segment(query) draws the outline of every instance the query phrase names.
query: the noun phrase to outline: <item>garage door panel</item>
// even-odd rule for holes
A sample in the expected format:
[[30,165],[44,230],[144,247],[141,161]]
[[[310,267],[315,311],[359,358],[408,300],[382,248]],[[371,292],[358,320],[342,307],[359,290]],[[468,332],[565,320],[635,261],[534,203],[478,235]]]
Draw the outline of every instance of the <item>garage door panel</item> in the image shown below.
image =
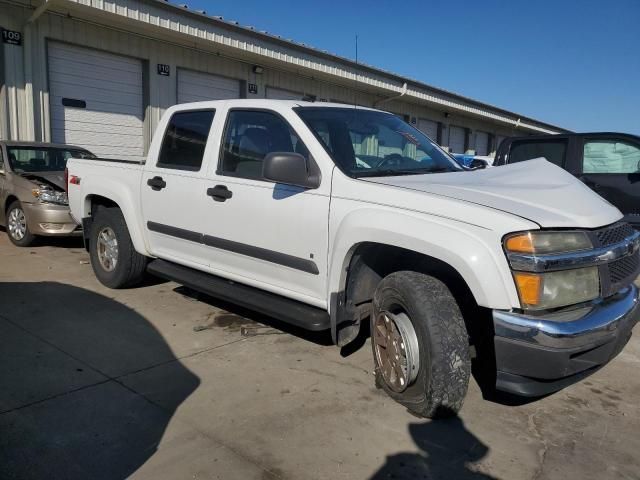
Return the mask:
[[138,72],[140,65],[140,61],[136,59],[106,52],[68,44],[56,43],[52,43],[49,52],[49,57],[50,61],[60,60],[66,62],[81,64],[92,67],[97,66],[107,67],[121,71]]
[[[56,71],[52,69],[49,71],[54,74],[57,82],[72,85],[84,86],[91,87],[82,81],[87,81],[101,83],[104,78],[113,73],[106,70],[100,72],[100,69],[90,72],[83,71],[82,69],[69,68],[63,71]],[[142,85],[137,83],[139,79],[135,74],[128,74],[126,75],[118,75],[118,78],[111,80],[109,86],[108,90],[117,91],[125,91],[129,93],[139,93],[141,89]]]
[[118,76],[138,76],[138,68],[131,69],[128,65],[123,65],[118,62],[110,60],[106,57],[102,62],[98,56],[73,58],[73,54],[67,54],[72,57],[49,57],[49,63],[52,71],[63,72],[72,68],[81,71],[87,72],[96,69],[107,72],[109,76],[115,78]]
[[[74,141],[70,142],[77,145],[79,141],[86,146],[92,145],[95,146],[107,146],[111,143],[105,139],[111,133],[105,132],[104,134],[79,130],[75,130],[71,133],[64,129],[55,129],[51,132],[55,134],[56,138],[59,138],[67,132],[66,137]],[[136,135],[130,135],[114,132],[118,135],[119,141],[118,148],[123,148],[134,149],[142,151],[138,139]]]
[[420,130],[432,140],[435,142],[437,141],[438,129],[438,123],[434,121],[425,119],[418,119],[418,129]]
[[[76,132],[84,132],[88,134],[94,133],[96,130],[96,123],[80,122],[71,121],[65,118],[64,123],[64,128],[72,130]],[[136,137],[135,133],[131,133],[132,130],[130,126],[124,125],[116,125],[111,123],[107,125],[101,124],[101,131],[105,134],[132,135]],[[62,130],[58,126],[55,130]]]
[[79,99],[84,100],[89,104],[88,102],[101,103],[107,106],[118,106],[125,107],[132,111],[139,110],[139,106],[141,106],[143,97],[141,93],[131,93],[123,92],[115,88],[111,89],[96,87],[91,87],[74,84],[65,84],[58,82],[51,82],[50,86],[52,91],[57,92],[66,87],[67,91],[66,98]]
[[455,126],[449,126],[449,147],[451,152],[456,153],[465,153],[465,138],[466,132],[464,128]]
[[[86,48],[52,42],[49,46],[49,76],[51,135],[54,142],[70,143],[88,148],[95,154],[109,158],[125,158],[142,161],[144,152],[143,117],[143,80],[142,61]],[[71,107],[62,105],[62,98],[82,100],[87,104],[85,108]]]
[[179,69],[178,72],[178,89],[177,93],[178,103],[186,103],[200,101],[235,99],[240,97],[240,84],[239,80],[201,72]]
[[74,109],[61,107],[57,107],[52,110],[51,120],[53,125],[62,122],[73,122],[78,125],[84,124],[88,125],[95,130],[97,128],[103,129],[109,126],[115,126],[125,128],[129,132],[133,131],[136,132],[141,119],[134,115],[122,114],[110,114],[108,120],[108,125],[105,124],[105,112],[93,111],[89,111],[81,109]]
[[478,131],[476,134],[476,143],[475,148],[477,156],[478,155],[484,156],[488,155],[489,145],[489,134],[485,132]]

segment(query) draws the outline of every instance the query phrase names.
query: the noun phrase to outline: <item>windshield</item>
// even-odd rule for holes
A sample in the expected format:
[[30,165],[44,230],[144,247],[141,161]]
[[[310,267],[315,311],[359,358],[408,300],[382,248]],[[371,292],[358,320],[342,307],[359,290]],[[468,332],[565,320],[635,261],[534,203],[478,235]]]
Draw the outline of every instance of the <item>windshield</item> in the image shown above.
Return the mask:
[[463,170],[456,162],[422,133],[394,115],[382,112],[350,108],[301,107],[294,109],[321,142],[338,167],[352,177],[402,175],[459,171]]
[[97,158],[87,150],[79,149],[68,149],[52,147],[11,146],[13,147],[7,147],[9,164],[12,170],[17,173],[30,172],[63,171],[66,166],[67,160],[72,157],[83,158]]

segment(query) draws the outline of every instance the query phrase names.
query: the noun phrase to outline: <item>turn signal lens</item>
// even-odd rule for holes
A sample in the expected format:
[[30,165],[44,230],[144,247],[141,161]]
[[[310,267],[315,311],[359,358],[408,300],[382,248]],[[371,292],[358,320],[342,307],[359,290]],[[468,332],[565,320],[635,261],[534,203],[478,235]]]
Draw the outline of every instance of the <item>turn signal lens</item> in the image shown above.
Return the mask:
[[530,233],[525,233],[523,234],[519,234],[508,238],[505,243],[505,247],[508,251],[513,252],[534,253],[534,247],[531,235]]
[[515,272],[514,276],[520,298],[522,304],[528,306],[537,306],[540,302],[542,279],[541,275],[519,272]]

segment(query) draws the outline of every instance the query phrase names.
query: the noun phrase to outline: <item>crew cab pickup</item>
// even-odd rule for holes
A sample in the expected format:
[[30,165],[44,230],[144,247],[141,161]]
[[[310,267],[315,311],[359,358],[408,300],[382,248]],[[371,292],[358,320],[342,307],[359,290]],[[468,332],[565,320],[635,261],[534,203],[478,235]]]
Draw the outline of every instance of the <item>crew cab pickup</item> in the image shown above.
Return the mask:
[[590,188],[621,210],[625,221],[640,230],[640,137],[623,133],[598,132],[594,133],[576,133],[507,138],[501,144],[496,154],[495,165],[504,165],[541,157],[568,171],[582,181]]
[[144,163],[97,159],[71,159],[68,163],[68,193],[72,215],[81,222],[95,275],[106,287],[121,288],[139,283],[146,271],[313,331],[330,330],[335,344],[343,346],[370,330],[376,385],[419,416],[434,417],[454,414],[463,404],[473,362],[493,367],[492,388],[529,397],[544,396],[584,377],[610,361],[625,345],[638,318],[638,291],[633,283],[639,271],[639,236],[616,209],[562,169],[542,159],[497,168],[470,170],[462,167],[423,134],[394,115],[377,110],[333,104],[270,100],[230,100],[185,104],[169,108],[161,120]]

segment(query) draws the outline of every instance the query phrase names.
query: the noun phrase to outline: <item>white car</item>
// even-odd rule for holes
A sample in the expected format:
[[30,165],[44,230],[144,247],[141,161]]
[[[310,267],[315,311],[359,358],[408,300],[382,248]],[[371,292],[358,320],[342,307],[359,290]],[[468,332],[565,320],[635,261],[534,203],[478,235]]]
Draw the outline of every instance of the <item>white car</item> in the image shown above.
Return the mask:
[[621,213],[566,172],[541,159],[483,171],[464,169],[419,131],[388,112],[332,104],[269,100],[230,100],[177,105],[168,109],[160,122],[144,164],[114,160],[71,159],[68,164],[68,192],[72,215],[82,224],[96,277],[107,287],[122,288],[139,283],[146,270],[192,288],[243,305],[309,330],[331,330],[335,343],[342,346],[354,340],[365,323],[369,321],[377,385],[416,414],[431,417],[450,415],[460,409],[466,393],[472,361],[494,368],[493,388],[530,397],[548,394],[578,380],[607,363],[623,348],[638,317],[638,292],[633,283],[640,267],[639,234],[621,221]]

